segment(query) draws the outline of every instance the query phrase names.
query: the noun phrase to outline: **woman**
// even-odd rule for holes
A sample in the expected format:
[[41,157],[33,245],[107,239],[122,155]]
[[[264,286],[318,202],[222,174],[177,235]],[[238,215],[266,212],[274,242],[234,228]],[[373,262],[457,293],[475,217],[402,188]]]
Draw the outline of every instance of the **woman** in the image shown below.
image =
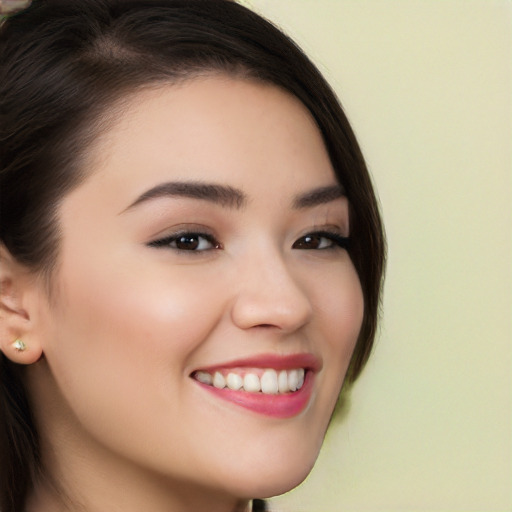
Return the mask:
[[385,248],[378,209],[364,161],[352,131],[331,89],[303,53],[274,26],[238,4],[225,0],[41,0],[4,22],[0,36],[0,215],[1,263],[0,344],[2,351],[1,510],[38,512],[63,510],[245,511],[252,500],[285,492],[302,482],[314,463],[343,383],[355,381],[369,356],[375,332]]

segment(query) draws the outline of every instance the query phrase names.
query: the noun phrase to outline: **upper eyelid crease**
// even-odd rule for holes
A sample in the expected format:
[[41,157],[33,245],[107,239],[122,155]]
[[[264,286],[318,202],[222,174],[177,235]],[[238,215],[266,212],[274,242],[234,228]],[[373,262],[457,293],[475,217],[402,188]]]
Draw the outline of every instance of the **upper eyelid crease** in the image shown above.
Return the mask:
[[[239,189],[226,185],[189,181],[164,182],[148,190],[141,195],[120,213],[125,213],[140,204],[156,198],[167,197],[182,197],[203,200],[229,208],[241,210],[248,202],[247,194]],[[296,210],[311,208],[337,200],[345,196],[344,188],[339,184],[335,184],[316,188],[297,195],[292,202],[292,208]]]

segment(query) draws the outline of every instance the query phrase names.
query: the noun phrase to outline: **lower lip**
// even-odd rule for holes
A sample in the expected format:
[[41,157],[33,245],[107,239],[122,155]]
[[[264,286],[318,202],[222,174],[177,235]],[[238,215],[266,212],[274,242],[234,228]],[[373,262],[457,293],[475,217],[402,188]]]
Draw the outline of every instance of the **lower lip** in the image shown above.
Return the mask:
[[235,391],[227,388],[219,389],[196,381],[202,388],[222,399],[233,403],[244,408],[260,414],[276,418],[290,418],[298,415],[305,409],[311,399],[313,387],[314,373],[308,370],[305,376],[304,383],[300,390],[294,392],[283,394],[274,394],[254,393],[242,391]]

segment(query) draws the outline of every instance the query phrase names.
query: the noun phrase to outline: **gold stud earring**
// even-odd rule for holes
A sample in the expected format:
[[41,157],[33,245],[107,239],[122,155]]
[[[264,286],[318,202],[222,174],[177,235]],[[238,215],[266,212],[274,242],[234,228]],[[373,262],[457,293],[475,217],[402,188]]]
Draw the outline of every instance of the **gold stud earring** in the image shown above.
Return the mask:
[[27,349],[27,345],[20,339],[16,339],[13,343],[13,346],[18,352],[22,352],[26,350]]

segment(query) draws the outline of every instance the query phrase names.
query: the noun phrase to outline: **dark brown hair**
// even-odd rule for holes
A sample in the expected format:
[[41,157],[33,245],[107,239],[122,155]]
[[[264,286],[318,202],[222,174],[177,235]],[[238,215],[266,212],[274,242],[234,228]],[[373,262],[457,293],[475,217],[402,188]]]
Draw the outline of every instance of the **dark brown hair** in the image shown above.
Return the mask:
[[[84,158],[101,129],[105,129],[104,120],[115,101],[146,86],[161,83],[174,83],[207,73],[218,72],[274,84],[293,94],[308,108],[318,124],[338,179],[344,186],[350,205],[351,242],[349,250],[363,289],[365,308],[362,330],[347,375],[347,383],[356,380],[369,356],[376,330],[385,255],[384,237],[376,199],[364,160],[353,132],[334,93],[314,65],[290,39],[266,20],[234,2],[222,0],[34,0],[31,7],[5,21],[0,28],[0,241],[17,261],[33,271],[50,277],[58,261],[59,236],[57,213],[60,200],[87,176]],[[21,369],[0,355],[0,509],[4,512],[21,511],[39,463],[38,437],[24,388]]]

